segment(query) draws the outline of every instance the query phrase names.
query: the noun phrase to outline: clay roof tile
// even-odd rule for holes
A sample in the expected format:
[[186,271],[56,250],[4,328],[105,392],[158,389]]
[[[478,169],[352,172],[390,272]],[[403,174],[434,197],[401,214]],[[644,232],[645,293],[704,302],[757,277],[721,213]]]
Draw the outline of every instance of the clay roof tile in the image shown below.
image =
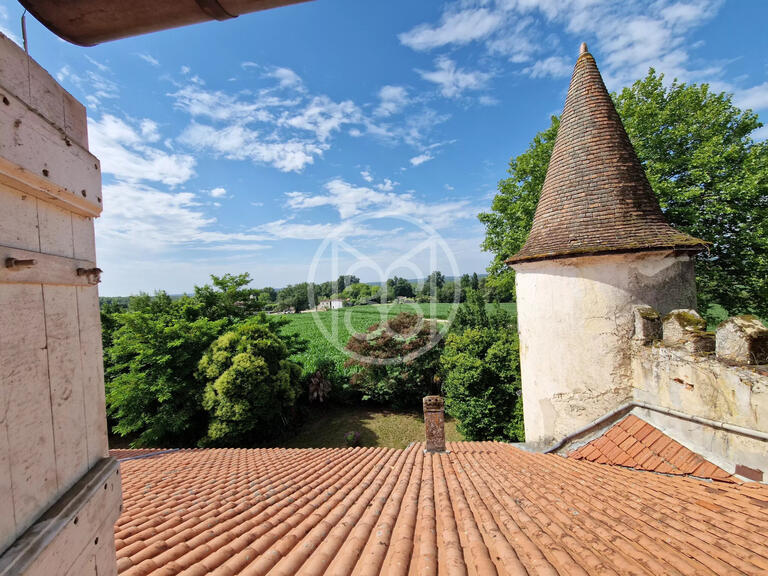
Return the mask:
[[529,236],[522,249],[508,260],[508,264],[589,254],[632,252],[667,249],[697,251],[705,247],[705,242],[674,229],[667,222],[602,79],[593,56],[585,48],[576,62],[548,169]]

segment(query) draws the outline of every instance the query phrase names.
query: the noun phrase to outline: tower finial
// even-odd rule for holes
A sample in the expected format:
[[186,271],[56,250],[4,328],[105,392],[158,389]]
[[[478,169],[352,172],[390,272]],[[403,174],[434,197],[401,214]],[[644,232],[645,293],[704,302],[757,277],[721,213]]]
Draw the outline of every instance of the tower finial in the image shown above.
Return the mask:
[[588,53],[588,48],[586,42],[582,42],[580,46],[579,52],[579,56],[580,55],[587,53]]

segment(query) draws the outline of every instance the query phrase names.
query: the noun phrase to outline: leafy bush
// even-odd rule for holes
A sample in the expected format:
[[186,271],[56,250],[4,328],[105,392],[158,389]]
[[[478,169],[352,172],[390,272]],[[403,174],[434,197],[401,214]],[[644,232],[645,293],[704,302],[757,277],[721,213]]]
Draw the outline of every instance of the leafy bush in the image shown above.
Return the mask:
[[189,297],[173,301],[167,294],[160,292],[153,299],[145,295],[132,299],[126,312],[110,314],[117,328],[110,334],[110,345],[105,351],[106,377],[106,399],[110,416],[116,423],[112,430],[121,435],[139,434],[134,446],[193,446],[199,437],[199,429],[205,429],[207,417],[201,405],[203,386],[195,377],[195,371],[200,357],[221,332],[224,326],[225,320],[212,321],[199,315],[199,304]]
[[199,364],[200,376],[205,382],[203,405],[210,414],[208,433],[202,443],[206,445],[224,445],[228,446],[249,445],[275,436],[289,424],[300,389],[301,366],[289,359],[295,350],[279,334],[279,329],[283,322],[268,319],[263,313],[240,324],[233,330],[219,337],[201,359]]
[[351,431],[346,433],[344,437],[346,445],[349,447],[355,447],[360,445],[361,441],[361,434],[356,431]]
[[514,330],[511,316],[500,307],[489,315],[486,310],[486,304],[481,294],[471,289],[467,294],[467,300],[458,310],[451,332],[447,338],[441,360],[444,378],[443,387],[447,412],[459,421],[459,430],[468,440],[494,440],[511,441],[524,439],[518,338]]
[[404,312],[383,322],[372,325],[367,332],[353,335],[347,343],[347,350],[355,355],[346,362],[346,366],[355,369],[350,379],[350,385],[361,392],[363,400],[389,404],[394,408],[403,409],[418,408],[423,397],[435,391],[442,340],[437,324],[418,315]]

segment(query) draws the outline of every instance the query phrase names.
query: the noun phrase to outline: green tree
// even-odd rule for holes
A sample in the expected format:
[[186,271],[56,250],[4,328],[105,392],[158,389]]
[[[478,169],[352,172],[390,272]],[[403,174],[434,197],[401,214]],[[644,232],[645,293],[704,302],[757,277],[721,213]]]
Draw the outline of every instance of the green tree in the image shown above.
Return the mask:
[[423,397],[440,391],[435,379],[438,373],[442,338],[435,322],[412,313],[402,312],[396,316],[370,327],[366,333],[354,334],[347,343],[347,350],[355,354],[346,363],[346,367],[354,369],[349,384],[362,393],[362,399],[390,405],[396,408],[407,409],[417,409]]
[[512,317],[500,307],[488,313],[483,295],[469,288],[466,302],[459,307],[441,357],[441,365],[443,373],[443,389],[448,413],[459,421],[459,428],[467,439],[512,441],[524,439],[518,336],[515,331]]
[[[706,311],[718,304],[732,313],[768,314],[768,143],[754,142],[750,135],[762,125],[751,110],[742,111],[734,105],[729,94],[712,92],[708,86],[675,82],[665,88],[661,76],[651,69],[648,75],[612,98],[667,218],[677,228],[711,243],[711,249],[697,257],[697,283],[700,309]],[[487,229],[483,248],[495,254],[490,269],[489,287],[512,283],[513,275],[503,262],[521,247],[528,234],[560,121],[553,116],[550,127],[536,136],[526,152],[510,161],[509,178],[501,181],[490,212],[479,215]]]
[[298,351],[295,340],[281,338],[279,331],[284,322],[270,319],[263,313],[249,319],[218,338],[198,363],[200,375],[205,384],[202,406],[211,413],[207,436],[201,441],[205,445],[232,446],[248,446],[279,435],[291,421],[293,410],[300,392],[301,367],[289,357]]
[[221,276],[211,275],[212,285],[195,286],[194,295],[201,307],[200,311],[203,316],[211,320],[225,319],[231,324],[248,317],[262,309],[263,304],[259,297],[259,290],[245,287],[252,281],[248,273],[238,275],[228,274]]
[[[284,310],[288,308],[294,308],[296,312],[300,312],[309,308],[309,284],[305,282],[299,284],[287,286],[279,291],[278,296],[278,308]],[[322,295],[315,291],[315,305],[324,297],[330,296],[330,292],[326,295]]]
[[523,441],[524,435],[519,360],[519,348],[517,336],[510,328],[487,328],[468,328],[461,332],[453,332],[447,337],[441,361],[444,372],[443,389],[447,412],[459,422],[458,427],[467,440]]
[[387,287],[388,297],[391,299],[399,297],[413,297],[414,295],[413,285],[405,278],[395,276],[392,278],[387,280]]
[[198,301],[186,296],[174,301],[163,291],[152,297],[144,295],[131,299],[127,312],[112,314],[119,327],[113,332],[111,345],[105,350],[106,376],[106,398],[109,413],[116,423],[112,431],[124,436],[138,434],[135,446],[189,446],[195,444],[206,425],[207,417],[202,407],[203,386],[195,377],[197,363],[204,352],[219,335],[226,324],[226,319],[212,320],[202,316],[202,307]]

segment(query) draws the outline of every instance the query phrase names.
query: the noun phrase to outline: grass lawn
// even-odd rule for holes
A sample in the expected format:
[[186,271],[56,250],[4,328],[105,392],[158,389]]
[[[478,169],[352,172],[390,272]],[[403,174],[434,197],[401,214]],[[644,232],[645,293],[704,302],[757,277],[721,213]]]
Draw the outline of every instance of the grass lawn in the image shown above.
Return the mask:
[[[401,304],[367,305],[327,311],[285,315],[290,323],[283,329],[287,333],[298,333],[308,344],[306,352],[296,356],[296,360],[302,364],[306,373],[314,371],[319,358],[332,358],[340,368],[347,357],[342,351],[353,333],[366,331],[368,327],[400,312],[417,312],[428,318],[447,320],[458,305],[449,303],[407,303]],[[516,316],[516,303],[504,303],[499,306]],[[496,304],[487,304],[489,312],[495,308]],[[440,325],[447,328],[446,322]]]
[[[346,447],[344,436],[347,432],[356,431],[360,433],[362,446],[375,446],[405,449],[411,442],[425,440],[424,422],[421,416],[415,413],[397,413],[374,409],[339,407],[332,407],[315,415],[312,420],[299,429],[297,435],[281,444],[282,447],[305,448],[336,447]],[[448,420],[445,428],[447,441],[460,441],[464,439],[457,430],[455,421]]]

